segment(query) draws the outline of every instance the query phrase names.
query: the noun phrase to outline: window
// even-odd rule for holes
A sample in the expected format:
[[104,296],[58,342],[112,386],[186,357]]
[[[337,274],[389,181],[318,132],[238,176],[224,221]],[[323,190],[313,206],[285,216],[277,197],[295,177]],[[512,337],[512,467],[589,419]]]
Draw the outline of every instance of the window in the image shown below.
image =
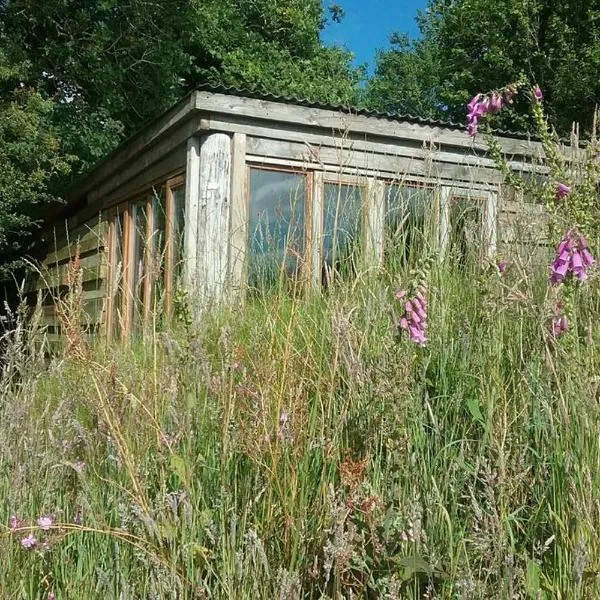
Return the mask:
[[386,187],[385,198],[385,231],[386,253],[397,258],[399,253],[403,259],[410,259],[414,254],[418,255],[427,248],[431,240],[436,192],[433,187],[411,185],[391,184]]
[[260,288],[269,287],[277,282],[281,275],[295,276],[298,272],[304,252],[305,230],[306,176],[301,173],[250,168],[249,183],[248,270],[248,283],[251,288]]
[[361,186],[343,183],[334,183],[326,182],[324,186],[323,251],[323,259],[325,270],[326,280],[328,280],[332,272],[346,274],[353,271],[355,267],[356,251],[360,229],[362,206],[363,189]]
[[483,218],[486,198],[475,198],[465,195],[450,195],[448,208],[449,214],[449,232],[447,248],[451,260],[463,266],[479,262],[486,252],[485,228]]
[[126,337],[130,332],[141,333],[151,322],[152,315],[171,316],[173,291],[178,282],[183,254],[184,210],[185,196],[182,176],[155,187],[131,201],[122,204],[115,210],[111,221],[110,278],[109,313],[107,317],[108,336]]

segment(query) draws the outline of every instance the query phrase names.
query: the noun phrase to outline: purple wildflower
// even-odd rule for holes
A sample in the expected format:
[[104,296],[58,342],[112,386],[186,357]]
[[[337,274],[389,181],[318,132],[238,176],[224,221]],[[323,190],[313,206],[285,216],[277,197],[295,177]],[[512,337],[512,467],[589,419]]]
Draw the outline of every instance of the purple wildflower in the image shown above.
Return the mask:
[[55,594],[51,591],[49,591],[47,596],[47,600],[55,600]]
[[502,274],[506,271],[507,267],[507,262],[502,260],[497,263],[497,268],[499,273]]
[[48,530],[52,527],[53,521],[52,517],[46,516],[41,516],[37,521],[38,526],[43,530],[47,531]]
[[19,518],[15,515],[14,514],[9,517],[9,529],[13,532],[21,526],[21,522]]
[[588,274],[588,268],[594,265],[595,261],[588,247],[585,237],[579,235],[573,230],[569,230],[557,246],[555,257],[551,266],[550,284],[555,285],[562,283],[570,272],[578,281],[586,281]]
[[555,196],[556,200],[561,200],[567,196],[571,191],[571,187],[559,182],[557,185]]
[[543,94],[541,88],[536,84],[533,90],[533,96],[536,101],[540,102],[543,98]]
[[410,340],[422,346],[426,344],[427,314],[426,288],[422,286],[413,298],[404,302],[404,313],[399,322],[398,326],[400,331],[407,331]]
[[21,544],[23,548],[27,549],[31,549],[35,547],[37,544],[37,539],[30,533],[28,536],[21,540]]

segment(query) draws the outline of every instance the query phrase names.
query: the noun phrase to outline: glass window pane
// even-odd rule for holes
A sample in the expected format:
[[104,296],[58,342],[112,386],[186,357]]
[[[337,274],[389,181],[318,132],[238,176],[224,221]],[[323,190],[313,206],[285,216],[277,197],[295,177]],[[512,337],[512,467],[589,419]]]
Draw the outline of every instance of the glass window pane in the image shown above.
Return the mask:
[[304,218],[306,190],[306,183],[304,174],[265,170],[252,168],[250,172],[249,235],[248,270],[249,285],[253,286],[269,284],[275,282],[282,271],[289,274],[295,274],[298,267],[298,257],[304,253]]
[[451,256],[462,264],[473,260],[477,261],[481,255],[483,244],[483,224],[482,220],[484,200],[480,198],[472,198],[464,196],[451,196],[449,210],[450,232],[449,247]]
[[185,208],[185,187],[182,186],[172,190],[174,206],[173,239],[173,278],[174,288],[177,289],[182,271],[182,264],[184,253]]
[[150,310],[156,311],[158,304],[162,301],[165,283],[166,222],[166,197],[165,188],[155,189],[152,198],[152,226],[148,243],[148,251],[147,255],[148,263],[148,273],[152,280],[150,303]]
[[132,281],[133,285],[133,318],[134,330],[139,330],[143,321],[144,286],[147,274],[145,257],[146,249],[146,202],[144,201],[132,205],[133,215],[134,232],[133,241],[133,277]]
[[325,183],[324,188],[323,254],[323,258],[326,265],[330,266],[348,259],[352,254],[352,245],[358,238],[361,219],[362,191],[361,186],[343,184]]
[[385,201],[386,249],[387,254],[396,253],[399,249],[406,259],[414,252],[419,252],[424,249],[427,241],[428,223],[435,200],[435,192],[433,188],[409,186],[398,184],[387,185]]
[[123,259],[124,237],[124,213],[120,212],[114,219],[114,265],[112,265],[113,272],[113,276],[111,284],[111,289],[113,296],[112,302],[113,312],[113,333],[118,336],[121,334],[123,323],[122,302],[124,290],[124,268]]

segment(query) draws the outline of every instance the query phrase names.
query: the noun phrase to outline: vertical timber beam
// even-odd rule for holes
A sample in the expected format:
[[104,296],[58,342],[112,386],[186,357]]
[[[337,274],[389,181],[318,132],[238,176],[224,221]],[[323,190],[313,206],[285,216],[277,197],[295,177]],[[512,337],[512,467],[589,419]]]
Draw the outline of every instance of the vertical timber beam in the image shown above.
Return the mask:
[[367,191],[367,196],[364,214],[365,232],[365,250],[366,266],[379,268],[383,264],[385,213],[384,198],[385,186],[384,182],[372,178],[368,180]]
[[199,285],[198,276],[198,264],[197,259],[199,204],[200,153],[200,138],[192,137],[188,140],[186,164],[185,193],[185,214],[183,260],[183,281],[185,289],[191,296],[195,297]]
[[446,186],[441,186],[439,194],[439,244],[440,254],[444,255],[446,249],[449,241],[450,231],[450,202],[452,194],[451,188]]
[[485,239],[487,243],[487,258],[491,258],[496,254],[497,248],[497,224],[498,202],[499,191],[496,193],[491,191],[487,193],[487,203],[485,213]]
[[310,288],[315,290],[320,288],[322,275],[323,228],[324,188],[324,181],[323,172],[319,171],[313,172],[312,191],[312,197],[310,200],[310,214],[311,220],[307,225],[311,230],[310,244],[307,250],[307,255],[310,266]]
[[222,133],[210,133],[202,138],[200,149],[197,265],[200,282],[200,308],[204,309],[219,303],[224,297],[228,277],[229,233],[231,182],[232,142],[230,135]]
[[232,141],[231,176],[231,209],[230,232],[229,261],[229,284],[233,298],[243,299],[246,286],[246,261],[248,242],[248,228],[249,216],[248,205],[246,155],[246,133],[234,133]]

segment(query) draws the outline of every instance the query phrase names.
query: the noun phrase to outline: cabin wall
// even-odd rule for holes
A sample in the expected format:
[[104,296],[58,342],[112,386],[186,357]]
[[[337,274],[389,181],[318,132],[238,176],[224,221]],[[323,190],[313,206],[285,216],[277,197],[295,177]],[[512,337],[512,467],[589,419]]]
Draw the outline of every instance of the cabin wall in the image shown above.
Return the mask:
[[[44,322],[53,336],[61,333],[59,298],[68,282],[69,266],[79,239],[87,331],[104,331],[113,336],[127,336],[138,326],[150,327],[153,311],[162,310],[168,318],[173,314],[173,298],[178,287],[187,290],[188,299],[198,306],[214,306],[218,300],[243,296],[249,284],[248,263],[254,221],[250,199],[257,179],[287,178],[302,186],[302,238],[293,257],[305,285],[316,289],[322,283],[328,225],[332,188],[352,192],[360,189],[359,223],[363,266],[381,266],[386,250],[385,229],[391,188],[409,189],[428,198],[428,208],[441,252],[448,247],[456,206],[471,203],[476,209],[484,256],[516,256],[525,263],[543,259],[548,252],[544,208],[527,202],[502,184],[502,176],[488,157],[482,140],[469,138],[461,129],[409,123],[334,111],[197,92],[129,142],[95,170],[71,196],[71,205],[78,208],[62,219],[70,237],[56,235],[55,227],[44,235],[52,251],[43,261],[42,274],[28,282],[30,294],[45,289]],[[544,176],[545,170],[539,163],[540,145],[523,139],[498,138],[514,169],[531,176]],[[164,237],[161,258],[148,249],[158,234]],[[157,207],[166,214],[157,231]],[[156,304],[157,286],[164,295],[164,304]],[[177,234],[182,248],[175,248]]]
[[[25,291],[32,304],[41,301],[41,325],[46,327],[48,341],[53,344],[65,339],[64,335],[69,328],[75,326],[90,334],[102,331],[106,314],[105,308],[108,267],[106,257],[106,250],[108,242],[108,222],[103,214],[74,230],[67,231],[56,228],[56,240],[52,248],[30,276],[25,284]],[[76,304],[68,295],[70,290],[76,291]],[[77,307],[81,309],[80,315],[75,311]]]

